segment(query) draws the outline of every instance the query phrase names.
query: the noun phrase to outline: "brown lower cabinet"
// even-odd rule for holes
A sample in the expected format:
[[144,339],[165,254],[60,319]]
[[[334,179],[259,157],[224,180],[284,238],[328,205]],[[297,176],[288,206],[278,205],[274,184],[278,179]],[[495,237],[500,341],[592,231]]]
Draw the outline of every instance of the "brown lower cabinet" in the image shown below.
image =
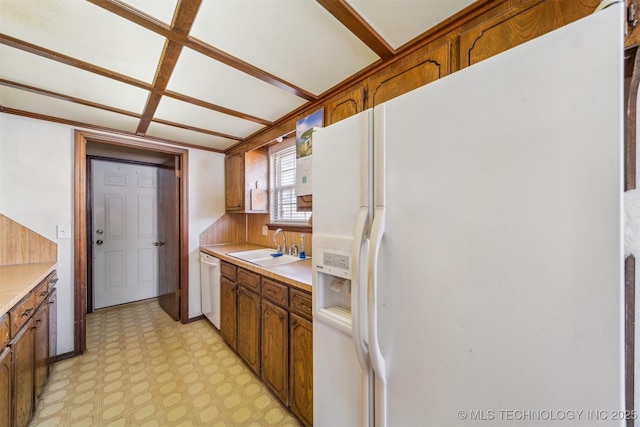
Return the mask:
[[312,305],[311,294],[292,288],[289,303],[290,317],[290,405],[291,411],[307,426],[311,426],[313,422],[313,337],[312,314]]
[[237,285],[232,281],[222,275],[220,284],[221,286],[221,322],[220,333],[225,340],[232,349],[237,350]]
[[243,286],[238,286],[237,295],[237,309],[238,313],[237,320],[237,351],[251,369],[258,375],[260,375],[260,297]]
[[288,335],[289,337],[288,325],[289,313],[285,309],[263,298],[261,312],[262,312],[261,319],[262,325],[261,332],[262,354],[262,380],[281,401],[288,406],[288,363],[289,359],[288,354]]
[[225,340],[242,358],[267,386],[299,419],[305,426],[311,426],[313,421],[313,384],[311,294],[296,288],[223,261],[221,265],[221,334]]
[[0,320],[0,344],[2,344],[0,355],[0,427],[25,427],[29,424],[45,386],[50,372],[50,367],[56,347],[55,324],[55,289],[55,271],[31,291],[6,314]]
[[12,368],[13,372],[13,391],[12,395],[13,407],[13,426],[18,427],[22,427],[27,426],[31,418],[34,408],[34,338],[33,319],[29,319],[26,323],[12,340],[10,344],[13,362]]
[[6,347],[0,354],[0,426],[11,426],[11,407],[12,375],[11,352],[10,348]]
[[48,299],[49,308],[48,306],[49,322],[48,328],[49,336],[49,371],[50,373],[57,354],[57,288],[53,288],[49,294]]
[[34,350],[34,398],[38,399],[41,395],[49,373],[49,324],[48,320],[49,316],[49,307],[48,302],[42,303],[33,316]]

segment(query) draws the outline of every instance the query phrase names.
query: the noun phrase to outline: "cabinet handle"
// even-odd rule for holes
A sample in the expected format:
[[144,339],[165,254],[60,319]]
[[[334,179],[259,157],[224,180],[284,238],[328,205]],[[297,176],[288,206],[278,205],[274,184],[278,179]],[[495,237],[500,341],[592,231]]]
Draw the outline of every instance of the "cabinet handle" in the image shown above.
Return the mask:
[[22,315],[22,317],[28,316],[32,313],[33,309],[31,308],[27,309]]
[[309,306],[303,303],[299,303],[299,306],[309,311],[312,311],[312,307]]
[[39,294],[41,297],[46,295],[47,293],[47,291],[44,291]]

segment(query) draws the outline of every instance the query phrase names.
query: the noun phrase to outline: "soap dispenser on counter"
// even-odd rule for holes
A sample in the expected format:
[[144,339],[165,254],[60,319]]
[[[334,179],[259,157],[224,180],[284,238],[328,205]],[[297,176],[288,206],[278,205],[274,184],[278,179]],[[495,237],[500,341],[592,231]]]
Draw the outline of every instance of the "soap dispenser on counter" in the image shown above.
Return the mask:
[[300,235],[300,239],[299,256],[301,259],[305,259],[306,257],[304,242],[304,233],[301,233]]

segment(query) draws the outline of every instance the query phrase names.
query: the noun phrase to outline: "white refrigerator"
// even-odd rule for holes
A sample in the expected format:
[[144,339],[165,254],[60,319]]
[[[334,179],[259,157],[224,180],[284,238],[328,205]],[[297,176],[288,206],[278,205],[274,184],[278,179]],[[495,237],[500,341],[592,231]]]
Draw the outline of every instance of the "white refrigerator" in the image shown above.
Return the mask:
[[622,205],[623,147],[623,4],[615,4],[588,17],[314,133],[313,276],[314,426],[354,426],[623,425],[620,415],[624,407],[624,325]]

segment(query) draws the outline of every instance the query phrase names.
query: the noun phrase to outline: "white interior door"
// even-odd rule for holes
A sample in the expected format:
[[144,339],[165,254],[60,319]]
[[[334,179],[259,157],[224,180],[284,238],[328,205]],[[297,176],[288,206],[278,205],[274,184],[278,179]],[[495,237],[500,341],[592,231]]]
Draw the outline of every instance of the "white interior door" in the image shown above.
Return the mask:
[[120,163],[110,161],[92,160],[93,216],[92,220],[93,272],[94,308],[101,308],[154,297],[158,297],[158,228],[157,224],[158,174],[156,167],[143,165]]

